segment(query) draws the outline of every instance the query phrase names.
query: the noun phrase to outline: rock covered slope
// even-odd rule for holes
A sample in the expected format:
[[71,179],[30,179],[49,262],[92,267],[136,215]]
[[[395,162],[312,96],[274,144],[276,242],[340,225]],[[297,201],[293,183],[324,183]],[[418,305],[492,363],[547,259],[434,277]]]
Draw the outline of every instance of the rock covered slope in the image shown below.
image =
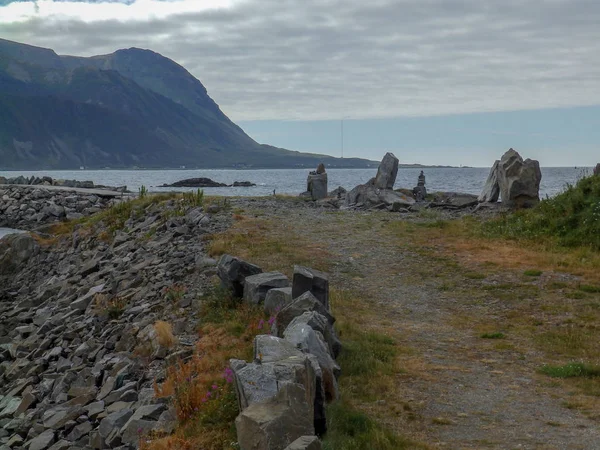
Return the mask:
[[[150,203],[125,221],[128,232],[116,231],[113,236],[108,228],[110,216],[104,216],[106,224],[92,232],[90,228],[82,227],[48,244],[48,239],[36,239],[28,234],[12,235],[0,240],[0,449],[26,448],[33,449],[128,448],[137,446],[140,434],[154,430],[171,431],[175,424],[175,414],[165,399],[155,399],[152,383],[163,376],[167,362],[191,354],[197,320],[192,306],[215,272],[214,262],[205,256],[201,236],[220,231],[228,226],[229,215],[218,213],[215,207],[210,215],[201,207],[172,199],[160,206]],[[179,343],[167,352],[158,339],[155,324],[157,320],[169,320]],[[178,282],[184,283],[187,293],[168,302],[166,293]]]
[[328,164],[347,167],[366,167],[370,161],[353,159],[338,159],[320,155],[304,154],[258,144],[228,118],[208,95],[206,88],[183,67],[155,52],[135,48],[119,50],[112,54],[87,58],[56,55],[54,51],[0,39],[0,158],[3,169],[105,167],[180,167],[294,167],[313,166],[322,161]]

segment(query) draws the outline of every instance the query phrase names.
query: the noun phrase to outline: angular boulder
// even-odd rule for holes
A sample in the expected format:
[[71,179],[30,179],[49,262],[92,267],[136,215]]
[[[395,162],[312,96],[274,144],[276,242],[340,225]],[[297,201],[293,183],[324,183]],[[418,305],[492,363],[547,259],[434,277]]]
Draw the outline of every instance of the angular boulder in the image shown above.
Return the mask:
[[0,240],[0,274],[10,273],[16,270],[27,262],[31,258],[35,256],[39,253],[40,249],[39,245],[35,239],[28,233],[19,233],[17,234],[11,234],[6,236]]
[[283,333],[292,320],[306,312],[315,311],[325,317],[330,324],[334,323],[335,319],[320,301],[310,292],[305,292],[290,304],[277,313],[277,315],[273,324],[273,330],[274,334],[280,337],[283,337]]
[[479,203],[491,202],[493,203],[498,201],[500,194],[500,188],[498,180],[498,168],[500,161],[496,160],[491,169],[483,189],[481,193],[478,198]]
[[321,334],[328,346],[330,354],[332,355],[334,359],[338,357],[340,352],[341,352],[342,346],[333,326],[326,317],[315,311],[308,311],[296,317],[289,323],[288,328],[296,325],[297,324],[302,324],[310,327]]
[[502,202],[506,206],[522,208],[523,207],[531,207],[539,202],[539,188],[542,176],[538,161],[529,159],[523,160],[519,153],[511,148],[502,157],[498,166],[498,181]]
[[302,385],[294,383],[283,384],[276,396],[263,403],[255,403],[244,409],[236,419],[235,423],[240,450],[280,450],[284,449],[298,438],[302,436],[314,434],[314,430],[311,412],[311,406],[305,401],[306,393]]
[[283,274],[279,272],[267,272],[245,277],[243,295],[244,301],[250,304],[258,304],[263,303],[269,290],[276,288],[281,288],[288,287],[290,283],[288,278]]
[[387,152],[383,158],[378,168],[378,171],[374,181],[374,187],[378,189],[393,189],[394,184],[396,180],[398,169],[399,160],[395,156],[394,154]]
[[303,266],[295,265],[294,270],[292,286],[292,298],[297,298],[307,291],[312,293],[323,305],[328,310],[330,309],[329,302],[329,279],[327,274],[323,272]]
[[221,281],[221,285],[228,290],[235,296],[239,298],[243,297],[244,289],[244,282],[246,277],[262,273],[263,271],[260,267],[237,258],[226,254],[219,259],[217,266],[217,274]]
[[264,305],[264,310],[266,314],[270,315],[275,314],[292,302],[292,287],[285,287],[283,288],[274,288],[269,290],[266,295]]
[[322,373],[322,382],[326,400],[330,402],[338,398],[338,389],[337,378],[340,373],[340,368],[331,356],[329,349],[322,335],[306,324],[299,322],[289,324],[284,333],[285,340],[291,343],[304,352],[316,356],[318,362]]

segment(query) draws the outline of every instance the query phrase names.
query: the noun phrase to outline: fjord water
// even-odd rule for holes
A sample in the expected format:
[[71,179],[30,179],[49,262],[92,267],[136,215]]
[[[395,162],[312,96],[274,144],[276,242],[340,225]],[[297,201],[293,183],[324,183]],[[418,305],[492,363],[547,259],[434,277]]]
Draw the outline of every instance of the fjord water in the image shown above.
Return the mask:
[[[162,188],[158,186],[189,178],[206,177],[218,182],[231,184],[235,181],[249,181],[255,183],[256,187],[203,188],[208,195],[257,196],[272,195],[274,189],[279,194],[297,195],[306,189],[307,169],[268,169],[246,170],[183,170],[83,170],[61,171],[0,171],[0,175],[9,178],[21,175],[26,177],[35,176],[41,177],[47,175],[55,179],[73,179],[81,181],[92,181],[96,184],[111,186],[126,186],[135,193],[143,185],[151,191],[177,191],[194,190],[191,188]],[[427,189],[431,192],[443,191],[479,194],[483,188],[490,168],[424,168]],[[552,196],[562,191],[567,183],[574,183],[583,176],[592,173],[592,167],[574,168],[542,167],[542,179],[540,189],[541,197]],[[376,168],[368,169],[328,169],[328,183],[330,191],[339,186],[349,189],[366,182],[376,174]],[[395,188],[411,188],[416,186],[420,168],[399,168]]]

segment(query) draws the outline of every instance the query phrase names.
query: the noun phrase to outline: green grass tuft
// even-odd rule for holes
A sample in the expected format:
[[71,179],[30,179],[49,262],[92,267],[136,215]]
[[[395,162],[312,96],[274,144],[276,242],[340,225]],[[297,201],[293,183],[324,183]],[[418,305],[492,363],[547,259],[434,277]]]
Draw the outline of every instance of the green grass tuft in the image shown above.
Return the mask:
[[536,277],[537,277],[541,276],[543,272],[541,270],[537,270],[531,269],[530,270],[526,270],[523,272],[525,276]]
[[561,366],[554,366],[546,365],[541,368],[540,372],[551,377],[558,378],[571,378],[578,377],[585,378],[600,377],[600,367],[586,364],[584,363],[571,363]]
[[585,285],[581,285],[577,288],[581,291],[588,293],[600,293],[600,286]]
[[484,334],[480,335],[480,338],[487,339],[503,339],[506,337],[504,333],[500,332],[495,332],[491,333],[482,333]]

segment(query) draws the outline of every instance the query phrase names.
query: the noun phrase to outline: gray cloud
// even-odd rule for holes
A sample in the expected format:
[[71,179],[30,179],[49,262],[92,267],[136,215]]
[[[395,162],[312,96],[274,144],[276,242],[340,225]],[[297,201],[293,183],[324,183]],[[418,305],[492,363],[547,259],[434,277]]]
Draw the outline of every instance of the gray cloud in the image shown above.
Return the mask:
[[56,49],[59,54],[90,55],[111,52],[119,48],[135,46],[152,49],[182,64],[205,84],[210,94],[233,120],[276,119],[335,119],[349,115],[355,118],[410,116],[600,104],[600,2],[573,0],[518,1],[514,0],[370,0],[248,0],[232,8],[144,21],[106,21],[86,23],[77,20],[33,19],[23,23],[0,24],[0,37]]

